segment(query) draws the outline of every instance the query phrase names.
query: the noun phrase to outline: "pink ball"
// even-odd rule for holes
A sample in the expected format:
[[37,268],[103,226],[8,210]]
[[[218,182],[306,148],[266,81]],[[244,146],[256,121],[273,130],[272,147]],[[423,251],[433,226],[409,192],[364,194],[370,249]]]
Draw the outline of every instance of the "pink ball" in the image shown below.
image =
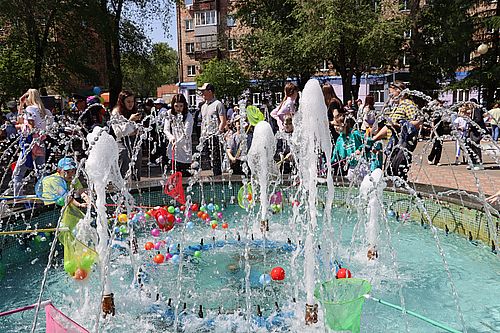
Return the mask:
[[151,235],[154,237],[159,237],[160,235],[160,230],[156,228],[155,228],[151,230]]
[[160,225],[164,225],[166,221],[164,216],[163,215],[159,215],[157,219],[157,220]]
[[187,216],[189,218],[193,217],[192,216],[192,212],[190,211],[188,211]]
[[182,219],[180,217],[176,217],[175,223],[176,222],[178,224],[182,223]]
[[217,215],[218,218],[221,219],[223,218],[223,216],[222,212],[218,212]]
[[157,242],[156,244],[155,242],[154,248],[155,250],[159,250],[162,246],[162,243],[161,242]]
[[172,258],[172,254],[168,253],[166,253],[165,258],[165,260],[168,260]]

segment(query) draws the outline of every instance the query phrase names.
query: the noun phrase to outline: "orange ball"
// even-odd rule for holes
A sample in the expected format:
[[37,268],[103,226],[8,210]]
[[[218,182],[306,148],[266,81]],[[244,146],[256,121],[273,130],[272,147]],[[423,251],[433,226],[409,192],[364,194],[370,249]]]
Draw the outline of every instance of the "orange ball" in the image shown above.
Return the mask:
[[198,218],[202,218],[202,215],[205,214],[201,211],[198,211],[197,214]]
[[163,254],[157,254],[153,259],[155,263],[159,264],[163,263],[165,258]]
[[78,268],[75,272],[73,278],[76,280],[83,280],[87,278],[88,274],[84,269],[80,268]]
[[206,219],[210,217],[209,216],[207,213],[203,213],[201,218],[204,220],[208,220]]
[[147,249],[148,251],[154,249],[154,244],[151,242],[146,242],[145,246],[144,246],[146,251]]
[[227,229],[228,227],[228,223],[224,222],[222,225],[223,230],[224,229]]
[[253,198],[252,194],[250,192],[247,196],[248,201],[251,202]]
[[218,223],[212,223],[211,225],[212,229],[216,229],[218,225],[216,224]]
[[347,278],[351,278],[352,275],[351,274],[350,270],[349,270],[345,268],[340,268],[337,273],[336,276],[337,279]]

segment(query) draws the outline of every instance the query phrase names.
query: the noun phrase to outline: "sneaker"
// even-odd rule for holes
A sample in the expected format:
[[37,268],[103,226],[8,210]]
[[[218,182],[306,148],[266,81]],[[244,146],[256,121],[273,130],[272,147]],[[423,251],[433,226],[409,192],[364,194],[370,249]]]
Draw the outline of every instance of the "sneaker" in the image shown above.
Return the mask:
[[439,162],[435,165],[437,166],[441,166],[443,165]]
[[471,166],[469,165],[467,165],[466,169],[469,170],[471,170]]
[[479,165],[475,165],[473,169],[475,171],[477,171],[484,170],[484,166],[481,164],[477,164]]
[[430,166],[431,164],[432,166],[433,162],[429,160],[427,161]]

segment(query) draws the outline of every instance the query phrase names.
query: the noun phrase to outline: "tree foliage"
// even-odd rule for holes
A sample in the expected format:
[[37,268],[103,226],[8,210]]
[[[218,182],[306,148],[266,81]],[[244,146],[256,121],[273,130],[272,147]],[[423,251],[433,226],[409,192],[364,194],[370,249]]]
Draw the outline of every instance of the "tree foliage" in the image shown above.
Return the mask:
[[156,95],[156,91],[157,87],[163,84],[175,83],[177,80],[177,52],[164,43],[153,44],[149,51],[136,53],[131,51],[123,53],[122,60],[122,68],[124,77],[123,82],[124,87],[136,93],[140,97],[144,98]]
[[228,99],[232,98],[234,99],[241,95],[244,90],[248,88],[249,84],[249,78],[242,70],[240,65],[236,62],[228,59],[218,60],[220,59],[213,59],[203,65],[202,68],[201,74],[197,75],[196,80],[197,84],[200,86],[206,83],[210,83],[214,85],[216,90],[216,95],[220,98]]

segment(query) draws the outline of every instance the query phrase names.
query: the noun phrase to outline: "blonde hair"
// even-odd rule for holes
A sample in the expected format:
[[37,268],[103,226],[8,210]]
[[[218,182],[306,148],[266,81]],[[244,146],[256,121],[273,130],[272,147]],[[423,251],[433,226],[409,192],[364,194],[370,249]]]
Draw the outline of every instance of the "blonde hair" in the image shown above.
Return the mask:
[[34,105],[38,108],[42,118],[45,118],[47,115],[45,107],[42,101],[39,93],[37,89],[29,89],[26,94],[27,95],[26,104],[29,106]]

